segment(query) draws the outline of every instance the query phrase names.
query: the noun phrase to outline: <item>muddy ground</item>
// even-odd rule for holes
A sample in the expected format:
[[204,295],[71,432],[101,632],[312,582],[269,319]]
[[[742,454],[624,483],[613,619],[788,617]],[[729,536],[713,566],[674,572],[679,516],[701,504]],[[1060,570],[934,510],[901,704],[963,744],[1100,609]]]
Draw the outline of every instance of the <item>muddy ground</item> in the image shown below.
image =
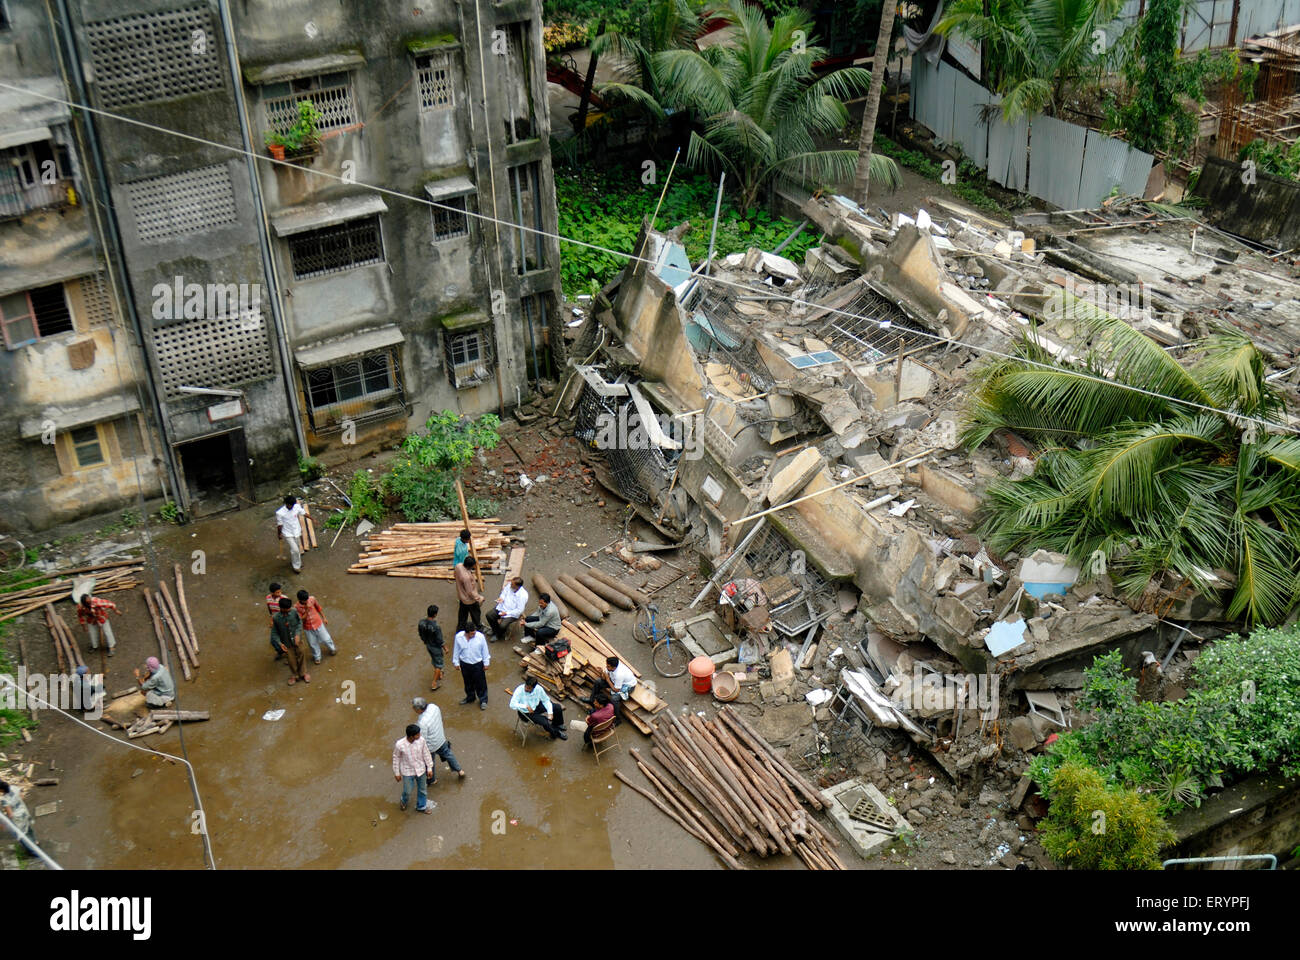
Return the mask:
[[[453,670],[433,699],[442,709],[449,738],[469,777],[460,782],[441,765],[431,817],[398,810],[390,747],[413,717],[409,699],[428,695],[432,669],[414,626],[428,603],[437,603],[449,638],[456,602],[451,582],[346,574],[359,548],[353,531],[321,533],[321,548],[306,555],[300,577],[278,556],[272,502],[179,527],[153,526],[145,582],[204,551],[205,574],[186,573],[186,591],[202,649],[196,679],[178,684],[179,708],[211,710],[213,720],[184,726],[184,750],[177,729],[136,742],[189,759],[194,768],[217,867],[231,868],[717,868],[713,855],[611,775],[615,768],[641,780],[627,749],[647,743],[630,725],[620,728],[623,747],[597,763],[573,741],[519,743],[505,691],[520,680],[519,658],[507,643],[493,644],[488,711],[457,704],[464,693]],[[59,786],[30,788],[29,806],[58,800],[58,812],[36,818],[37,834],[67,868],[199,868],[205,863],[192,788],[183,766],[95,735],[62,717],[46,715],[31,744],[10,744],[9,758],[38,761],[35,776],[58,776]],[[538,425],[513,431],[468,477],[471,493],[497,500],[501,520],[525,526],[526,568],[558,573],[622,534],[625,505],[584,473],[575,441]],[[870,740],[837,738],[836,753],[807,769],[825,785],[865,772],[917,822],[917,833],[890,856],[864,864],[842,847],[850,866],[1007,867],[1033,850],[999,806],[1001,795],[961,796],[932,763],[879,733]],[[271,580],[315,593],[325,608],[340,653],[311,668],[312,683],[287,686],[287,669],[272,658],[263,599]],[[131,685],[131,670],[158,649],[139,590],[111,595],[122,607],[116,657],[106,660],[110,692]],[[688,678],[656,678],[647,648],[631,639],[632,614],[617,611],[599,629],[657,688],[673,708],[711,709],[711,699],[691,693]],[[702,586],[693,554],[674,557],[687,574],[655,598],[666,614],[682,609]],[[18,622],[38,670],[54,671],[52,647],[42,622],[30,614]],[[747,688],[742,709],[757,720],[772,709]],[[523,494],[508,469],[548,478]],[[794,857],[752,863],[766,868],[799,867]],[[486,593],[495,598],[501,577],[488,577]],[[359,464],[380,473],[384,456]],[[262,715],[281,708],[285,715],[273,723]],[[76,621],[70,604],[60,604],[65,619]]]

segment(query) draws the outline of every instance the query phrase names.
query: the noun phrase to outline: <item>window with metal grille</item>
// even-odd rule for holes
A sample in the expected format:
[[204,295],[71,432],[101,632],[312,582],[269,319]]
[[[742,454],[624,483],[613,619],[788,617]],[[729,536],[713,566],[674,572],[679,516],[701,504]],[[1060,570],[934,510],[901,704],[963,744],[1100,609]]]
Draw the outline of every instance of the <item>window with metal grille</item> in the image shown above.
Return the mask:
[[394,379],[391,367],[392,359],[390,351],[382,351],[306,372],[307,393],[310,406],[314,411],[341,402],[365,399],[374,399],[390,395],[394,389]]
[[455,108],[455,94],[456,64],[453,52],[447,51],[420,56],[415,59],[418,87],[420,111],[449,110]]
[[272,129],[284,133],[296,124],[299,118],[298,101],[310,100],[322,115],[317,128],[324,130],[349,127],[357,124],[357,112],[350,77],[347,72],[336,72],[263,85],[262,91],[268,124]]
[[169,400],[187,396],[178,388],[184,386],[220,389],[267,378],[274,374],[274,364],[264,315],[257,311],[251,311],[242,315],[191,320],[155,328],[152,332],[156,356],[165,395]]
[[454,197],[436,201],[443,206],[432,206],[432,213],[435,242],[468,236],[469,231],[465,197]]
[[198,93],[223,90],[225,86],[219,52],[220,38],[210,8],[204,3],[189,7],[156,13],[131,15],[88,24],[85,29],[99,98],[103,106],[109,108],[174,98]]
[[73,168],[67,146],[46,140],[0,150],[0,217],[15,217],[42,208],[67,203]]
[[3,331],[6,347],[11,350],[53,335],[74,331],[74,323],[61,283],[0,296],[0,327]]
[[104,464],[106,459],[101,442],[100,432],[96,425],[90,425],[69,431],[69,437],[78,467],[83,468]]
[[493,369],[493,353],[491,331],[488,326],[470,332],[444,335],[444,342],[449,380],[455,389],[464,389],[485,383],[491,378]]
[[511,168],[509,172],[513,213],[515,221],[519,226],[514,232],[516,236],[516,268],[519,275],[545,268],[542,208],[538,200],[539,192],[540,163],[534,162]]
[[384,254],[378,214],[372,216],[297,234],[287,238],[295,279],[304,279],[338,272],[358,266],[383,262]]
[[138,238],[143,243],[159,243],[177,237],[237,221],[237,209],[228,166],[223,163],[176,174],[161,176],[126,184],[125,188],[135,220]]

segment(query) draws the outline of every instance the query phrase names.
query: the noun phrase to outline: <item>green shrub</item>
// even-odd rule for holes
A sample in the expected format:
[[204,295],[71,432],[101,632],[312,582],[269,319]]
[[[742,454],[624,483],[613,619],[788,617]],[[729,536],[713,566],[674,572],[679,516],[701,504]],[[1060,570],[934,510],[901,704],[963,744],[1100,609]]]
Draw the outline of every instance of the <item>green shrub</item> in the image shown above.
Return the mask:
[[[615,165],[607,168],[581,168],[557,166],[555,174],[560,233],[575,240],[631,254],[644,219],[653,216],[663,185],[642,183],[640,170]],[[679,166],[655,222],[658,229],[668,229],[690,220],[691,228],[681,239],[692,264],[707,256],[717,185],[701,175],[683,174]],[[761,209],[746,218],[724,198],[716,238],[715,257],[721,257],[753,246],[772,251],[798,225]],[[602,288],[627,264],[627,258],[574,244],[564,244],[560,275],[566,296],[589,292],[593,281]],[[781,253],[800,263],[808,249],[821,242],[818,232],[806,229]]]
[[320,478],[325,472],[324,464],[318,459],[298,453],[297,463],[302,483],[308,483]]
[[1099,771],[1074,761],[1061,765],[1051,776],[1045,791],[1050,803],[1049,813],[1040,831],[1041,843],[1050,856],[1065,866],[1096,870],[1159,870],[1161,850],[1174,840],[1174,834],[1161,818],[1158,802],[1133,790],[1109,785]]
[[[381,487],[384,498],[398,509],[409,523],[458,518],[460,513],[456,487],[457,480],[479,450],[494,449],[500,442],[498,416],[488,413],[475,420],[462,418],[451,410],[429,416],[424,432],[408,435],[403,442],[401,453],[383,479]],[[488,501],[472,498],[466,501],[468,512],[475,517],[490,516],[495,505]]]
[[1097,769],[1108,782],[1154,794],[1165,814],[1199,803],[1208,791],[1251,774],[1275,769],[1290,777],[1300,772],[1300,627],[1259,629],[1246,638],[1233,634],[1208,647],[1196,662],[1189,694],[1181,700],[1157,703],[1136,700],[1136,679],[1126,673],[1118,650],[1097,658],[1085,672],[1085,688],[1079,706],[1093,714],[1091,723],[1063,735],[1048,754],[1035,760],[1030,775],[1042,786],[1059,766],[1075,758]]
[[332,529],[357,523],[364,519],[379,525],[385,517],[385,509],[379,498],[379,486],[367,470],[357,469],[348,483],[348,497],[351,501],[351,505],[347,510],[336,512],[326,519],[325,526]]
[[168,501],[159,509],[158,514],[159,518],[165,522],[179,524],[181,516],[181,511],[178,505],[174,502]]

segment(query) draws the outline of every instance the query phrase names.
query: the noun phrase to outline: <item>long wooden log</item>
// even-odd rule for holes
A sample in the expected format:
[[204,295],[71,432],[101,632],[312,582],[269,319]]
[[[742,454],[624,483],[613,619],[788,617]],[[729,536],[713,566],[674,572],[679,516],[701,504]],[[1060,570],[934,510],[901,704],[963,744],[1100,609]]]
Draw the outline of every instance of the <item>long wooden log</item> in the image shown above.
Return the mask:
[[737,819],[753,843],[755,849],[761,857],[766,855],[769,845],[762,833],[758,829],[758,819],[726,776],[716,767],[715,762],[708,757],[678,718],[674,715],[670,719],[681,743],[694,758],[698,768],[712,779],[738,815]]
[[192,666],[196,668],[200,666],[197,654],[185,630],[179,615],[178,609],[171,595],[170,589],[165,581],[159,581],[159,594],[169,618],[169,624],[185,647],[186,657]]
[[743,798],[747,800],[757,816],[760,826],[764,826],[783,854],[789,855],[793,853],[787,838],[789,823],[785,823],[775,815],[766,798],[749,777],[742,772],[715,739],[712,730],[695,714],[691,714],[689,719],[696,728],[707,751],[716,757],[722,769],[731,776]]
[[57,665],[60,673],[65,675],[68,671],[67,658],[61,636],[54,623],[54,612],[52,604],[45,603],[45,610],[47,626],[55,649]]
[[825,809],[828,805],[826,798],[817,790],[757,733],[742,716],[729,708],[724,707],[719,711],[719,715],[725,714],[737,723],[737,730],[745,734],[753,747],[767,753],[790,781],[791,785],[809,801],[817,809]]
[[602,598],[611,604],[625,610],[631,610],[635,608],[635,604],[630,597],[589,575],[585,574],[578,574],[575,578],[578,584],[584,587],[592,593]]
[[179,563],[174,563],[174,570],[177,593],[177,599],[192,646],[196,654],[199,650],[199,644],[187,604],[181,567]]
[[595,567],[587,568],[586,575],[591,577],[624,594],[635,603],[643,606],[650,604],[650,597],[646,594],[632,586],[627,584],[615,577]]
[[[167,651],[168,647],[165,637],[167,633],[163,625],[171,626],[167,619],[161,596],[156,596],[146,587],[144,593],[147,605],[154,620],[154,627],[159,643],[161,663],[166,667],[169,657]],[[193,675],[187,659],[184,644],[180,642],[174,630],[171,634],[183,675],[187,681],[192,680]]]
[[658,740],[651,746],[651,754],[700,805],[701,809],[714,819],[730,837],[739,849],[752,850],[753,845],[739,823],[730,813],[725,801],[689,770],[674,748]]
[[674,783],[670,772],[662,777],[650,767],[648,763],[635,748],[630,748],[630,752],[645,774],[679,810],[685,819],[696,823],[703,829],[710,832],[719,843],[724,845],[730,855],[737,858],[741,852],[719,831],[714,831],[705,813],[694,805],[689,798],[683,795],[681,786]]
[[210,711],[172,710],[152,710],[150,716],[154,721],[178,721],[189,722],[206,721],[210,719]]
[[584,598],[574,591],[563,582],[557,579],[554,584],[553,589],[570,608],[591,620],[598,622],[603,619],[603,614],[596,608],[588,603]]
[[591,606],[600,611],[602,616],[608,616],[612,611],[610,604],[577,581],[571,574],[563,573],[556,577],[557,582],[567,587],[579,596]]
[[168,660],[167,647],[157,608],[152,594],[149,588],[145,587],[142,591],[145,599],[147,608],[149,612],[159,647],[162,665],[166,666]]
[[534,572],[531,577],[534,588],[538,593],[546,593],[552,597],[552,601],[556,604],[557,608],[562,620],[569,618],[570,614],[568,609],[549,582],[542,574]]
[[731,869],[742,869],[741,865],[734,858],[727,854],[723,848],[711,839],[707,833],[698,833],[692,830],[680,816],[647,790],[636,784],[619,770],[614,771],[616,778],[650,801],[659,809],[690,833],[710,845],[718,855]]

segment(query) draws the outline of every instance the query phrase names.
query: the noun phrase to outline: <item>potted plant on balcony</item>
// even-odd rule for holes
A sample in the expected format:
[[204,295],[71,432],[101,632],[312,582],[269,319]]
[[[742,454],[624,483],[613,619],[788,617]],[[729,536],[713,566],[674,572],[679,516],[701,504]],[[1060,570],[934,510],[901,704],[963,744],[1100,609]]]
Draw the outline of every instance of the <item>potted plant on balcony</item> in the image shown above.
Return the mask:
[[318,124],[324,118],[321,112],[311,100],[302,100],[298,102],[298,119],[285,136],[286,160],[307,159],[315,156],[319,153],[321,138]]
[[272,158],[276,160],[284,160],[286,156],[286,147],[285,136],[277,131],[273,130],[269,130],[264,133],[264,141]]

